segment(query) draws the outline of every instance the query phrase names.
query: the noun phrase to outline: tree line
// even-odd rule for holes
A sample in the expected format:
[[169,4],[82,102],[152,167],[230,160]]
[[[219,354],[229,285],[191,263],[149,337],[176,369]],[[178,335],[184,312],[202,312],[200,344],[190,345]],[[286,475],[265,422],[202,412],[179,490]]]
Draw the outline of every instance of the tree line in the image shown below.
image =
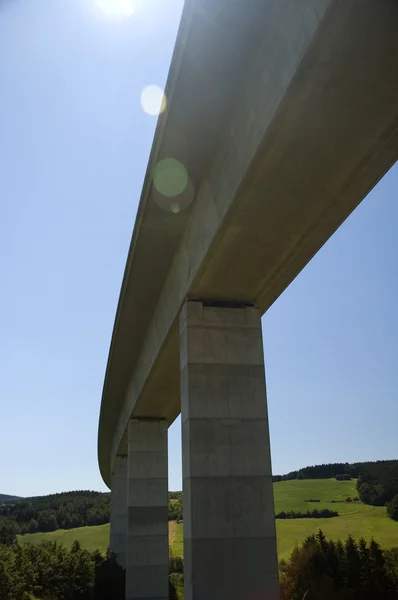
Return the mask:
[[388,460],[384,461],[374,461],[351,463],[332,463],[308,466],[299,470],[292,471],[284,475],[273,475],[273,481],[276,482],[298,479],[321,479],[334,478],[338,475],[349,475],[353,478],[358,478],[366,472],[375,475],[378,473],[381,475],[386,469],[390,473],[394,473],[396,478],[398,475],[398,460]]
[[378,506],[383,506],[392,502],[396,496],[395,502],[398,502],[398,461],[381,461],[377,463],[367,463],[362,470],[357,481],[357,487],[359,496],[363,503]]
[[74,542],[70,550],[53,542],[43,542],[37,545],[29,544],[20,544],[15,541],[10,545],[0,544],[0,600],[28,600],[32,598],[43,600],[124,600],[124,572],[113,557],[104,557],[97,551],[91,553],[81,548],[79,542]]
[[339,516],[339,512],[325,508],[321,509],[308,510],[304,512],[298,511],[282,511],[276,514],[275,517],[277,519],[291,519],[314,518],[330,518]]
[[58,529],[68,529],[90,525],[100,525],[110,521],[110,494],[90,491],[72,491],[52,495],[20,499],[14,503],[8,503],[0,505],[0,516],[8,518],[14,522],[18,533],[25,533],[48,532]]
[[[59,529],[70,529],[85,526],[101,525],[110,522],[110,493],[104,493],[89,491],[72,491],[56,494],[27,498],[16,498],[12,501],[0,503],[0,520],[5,518],[13,522],[13,530],[18,534],[45,532],[50,532]],[[171,491],[169,495],[169,520],[182,520],[182,491],[175,492]]]

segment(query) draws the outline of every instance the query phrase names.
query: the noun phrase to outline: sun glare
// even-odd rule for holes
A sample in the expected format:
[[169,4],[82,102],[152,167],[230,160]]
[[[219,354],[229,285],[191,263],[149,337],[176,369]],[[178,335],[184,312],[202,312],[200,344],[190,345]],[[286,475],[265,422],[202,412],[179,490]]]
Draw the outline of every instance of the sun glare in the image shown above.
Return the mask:
[[133,15],[135,11],[134,0],[95,0],[95,4],[98,9],[107,17],[112,18],[127,18]]

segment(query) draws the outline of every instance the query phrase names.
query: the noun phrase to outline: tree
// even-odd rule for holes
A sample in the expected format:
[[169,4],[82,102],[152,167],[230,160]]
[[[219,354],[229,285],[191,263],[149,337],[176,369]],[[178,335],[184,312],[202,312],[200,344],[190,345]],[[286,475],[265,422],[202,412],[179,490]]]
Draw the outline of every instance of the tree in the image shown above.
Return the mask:
[[17,528],[16,524],[13,521],[6,519],[1,518],[0,521],[0,544],[3,544],[7,546],[11,546],[16,540]]
[[394,496],[394,498],[387,505],[387,512],[390,518],[396,521],[398,521],[398,494]]
[[300,547],[296,547],[292,553],[289,561],[281,561],[280,565],[281,579],[281,600],[302,600],[304,596],[308,600],[396,600],[398,596],[398,554],[390,553],[387,561],[379,545],[374,541],[368,546],[364,540],[360,540],[359,546],[350,535],[344,543],[327,541],[321,529],[317,535],[308,537]]

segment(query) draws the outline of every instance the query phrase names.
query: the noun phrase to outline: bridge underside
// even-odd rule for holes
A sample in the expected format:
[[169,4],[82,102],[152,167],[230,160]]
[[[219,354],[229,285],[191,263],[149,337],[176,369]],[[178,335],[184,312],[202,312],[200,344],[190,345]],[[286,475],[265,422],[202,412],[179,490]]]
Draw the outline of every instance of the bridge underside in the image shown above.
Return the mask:
[[[238,411],[235,389],[240,389],[240,402],[250,414],[252,383],[242,389],[238,363],[229,366],[235,335],[227,334],[214,374],[205,357],[212,354],[215,331],[226,326],[221,316],[219,325],[192,325],[200,338],[204,374],[194,361],[187,383],[182,364],[181,318],[187,306],[201,306],[202,315],[226,315],[238,321],[252,310],[261,316],[398,158],[398,2],[394,0],[284,0],[253,0],[243,11],[241,2],[190,0],[186,3],[167,85],[168,109],[159,121],[146,176],[119,302],[104,387],[99,428],[99,465],[105,482],[111,486],[111,471],[117,472],[119,457],[131,455],[131,420],[171,423],[182,410],[183,436],[186,566],[187,598],[241,597],[213,582],[219,596],[212,596],[202,577],[211,567],[212,548],[223,548],[223,539],[245,538],[248,553],[268,554],[270,567],[255,585],[258,593],[274,594],[275,570],[272,519],[254,531],[250,520],[239,524],[241,514],[273,515],[268,443],[268,422],[263,432],[264,447],[257,447],[257,416],[251,420]],[[161,159],[176,157],[189,173],[191,198],[180,198],[184,208],[177,214],[167,210],[153,184],[153,170]],[[157,542],[148,540],[153,523],[142,534],[143,552],[150,561],[152,543],[164,549],[164,530]],[[259,477],[264,495],[257,504],[251,494],[242,495],[239,481],[247,476],[245,490],[255,490],[254,478]],[[207,532],[205,517],[214,516],[215,539],[199,542],[201,531]],[[236,439],[242,441],[242,472],[234,472]],[[221,504],[212,506],[210,516],[196,500],[215,496]],[[203,429],[191,415],[193,408],[203,407]],[[249,325],[241,323],[242,345],[249,344]],[[211,462],[221,455],[218,473],[211,472]],[[251,567],[246,565],[238,577],[252,578]],[[257,398],[266,412],[265,386]],[[164,506],[164,488],[160,486],[157,506]],[[263,456],[265,462],[254,464],[253,453]],[[134,490],[130,484],[127,503],[133,502]],[[239,579],[233,579],[233,588],[241,591]],[[193,563],[197,565],[198,580],[194,578]],[[146,484],[152,490],[151,475]]]
[[[213,136],[214,116],[205,122],[190,91],[192,87],[202,103],[213,103],[217,118],[217,80],[202,75],[203,88],[199,94],[197,79],[190,85],[185,71],[194,59],[180,65],[185,92],[176,84],[170,105],[185,100],[191,112],[190,146],[178,145],[179,133],[187,130],[187,107],[181,116],[165,116],[164,130],[157,155],[151,162],[170,154],[181,158],[195,183],[196,196],[193,205],[178,215],[163,210],[154,200],[150,182],[142,217],[138,218],[132,246],[133,252],[129,258],[110,356],[102,406],[99,439],[100,468],[106,482],[110,482],[110,468],[115,455],[126,450],[127,423],[130,416],[163,416],[170,424],[180,412],[178,329],[178,315],[185,298],[214,301],[241,302],[256,305],[263,314],[395,161],[398,155],[398,10],[396,0],[350,0],[346,2],[310,0],[304,4],[291,1],[280,3],[269,2],[258,16],[251,43],[243,47],[246,71],[240,72],[241,62],[223,64],[235,86],[223,100],[226,110]],[[202,146],[205,129],[211,148]],[[154,277],[160,289],[150,292]],[[203,13],[194,14],[203,27]],[[163,263],[171,247],[173,251],[169,262]],[[199,168],[206,157],[207,165]]]

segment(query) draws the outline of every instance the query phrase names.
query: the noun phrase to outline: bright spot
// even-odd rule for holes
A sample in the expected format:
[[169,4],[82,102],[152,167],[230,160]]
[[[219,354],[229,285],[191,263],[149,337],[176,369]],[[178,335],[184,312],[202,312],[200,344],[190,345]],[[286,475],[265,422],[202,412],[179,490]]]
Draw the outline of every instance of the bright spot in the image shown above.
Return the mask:
[[102,11],[105,16],[112,18],[126,18],[131,17],[135,10],[134,5],[134,0],[94,0],[96,6]]
[[153,116],[157,116],[165,110],[167,104],[166,97],[162,89],[156,85],[149,85],[144,88],[141,95],[141,104],[145,112]]
[[183,164],[176,159],[172,158],[168,158],[163,160],[159,161],[154,170],[153,177],[154,186],[158,192],[167,197],[174,197],[182,193],[188,185],[188,174]]
[[178,203],[172,203],[170,208],[172,213],[176,214],[180,212],[180,207]]

